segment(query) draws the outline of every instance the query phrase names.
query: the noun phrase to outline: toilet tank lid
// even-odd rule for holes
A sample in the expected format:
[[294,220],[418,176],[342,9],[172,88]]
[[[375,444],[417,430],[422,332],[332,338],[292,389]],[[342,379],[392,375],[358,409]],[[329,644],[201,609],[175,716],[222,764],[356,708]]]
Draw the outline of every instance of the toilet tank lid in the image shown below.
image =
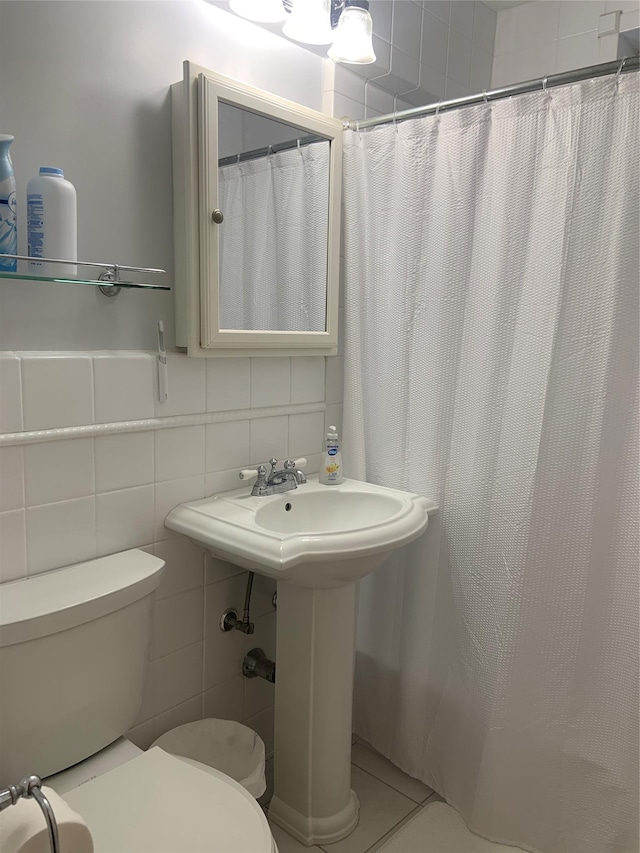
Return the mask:
[[136,601],[155,590],[160,582],[164,560],[138,549],[133,549],[0,585],[0,647],[28,641],[69,629],[113,612]]

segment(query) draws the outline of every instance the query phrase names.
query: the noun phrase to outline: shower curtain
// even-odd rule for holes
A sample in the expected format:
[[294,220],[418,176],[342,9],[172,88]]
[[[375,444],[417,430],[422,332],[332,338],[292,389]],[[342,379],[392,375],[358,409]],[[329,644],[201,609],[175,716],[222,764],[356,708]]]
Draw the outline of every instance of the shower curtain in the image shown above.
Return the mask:
[[220,234],[220,305],[221,329],[261,329],[281,331],[324,331],[326,326],[327,229],[329,202],[329,141],[323,141],[218,168],[220,208],[226,213]]
[[346,135],[344,158],[345,262],[345,455],[351,476],[431,496],[441,508],[423,537],[361,582],[354,710],[356,732],[407,772],[431,786],[457,808],[473,832],[543,853],[630,853],[638,848],[638,355],[639,269],[638,131],[640,124],[638,74],[607,78]]

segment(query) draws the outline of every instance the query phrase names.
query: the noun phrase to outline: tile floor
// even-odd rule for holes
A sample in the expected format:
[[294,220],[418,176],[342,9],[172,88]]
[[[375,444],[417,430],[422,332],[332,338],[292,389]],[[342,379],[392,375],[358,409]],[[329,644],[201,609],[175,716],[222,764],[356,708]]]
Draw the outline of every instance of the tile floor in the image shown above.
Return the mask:
[[[357,827],[351,835],[341,841],[319,847],[306,848],[279,827],[272,824],[272,830],[280,853],[302,853],[309,851],[316,853],[374,853],[410,818],[414,817],[427,803],[443,800],[438,794],[420,782],[407,776],[390,762],[363,743],[355,742],[352,751],[352,784],[360,803],[360,819]],[[267,805],[271,790],[270,775],[272,760],[267,762],[268,790],[260,802]]]

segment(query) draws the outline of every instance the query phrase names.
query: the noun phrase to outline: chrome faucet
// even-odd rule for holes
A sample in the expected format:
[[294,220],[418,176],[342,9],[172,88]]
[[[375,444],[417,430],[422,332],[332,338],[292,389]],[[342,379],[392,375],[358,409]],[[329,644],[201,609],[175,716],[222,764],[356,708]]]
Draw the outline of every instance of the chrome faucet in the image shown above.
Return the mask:
[[274,458],[269,461],[271,467],[268,474],[266,465],[261,465],[256,469],[240,471],[239,479],[245,479],[257,474],[256,480],[251,491],[251,496],[267,496],[292,490],[307,482],[306,476],[301,469],[306,463],[306,459],[293,460],[289,459],[284,462],[281,469],[277,468],[278,460]]

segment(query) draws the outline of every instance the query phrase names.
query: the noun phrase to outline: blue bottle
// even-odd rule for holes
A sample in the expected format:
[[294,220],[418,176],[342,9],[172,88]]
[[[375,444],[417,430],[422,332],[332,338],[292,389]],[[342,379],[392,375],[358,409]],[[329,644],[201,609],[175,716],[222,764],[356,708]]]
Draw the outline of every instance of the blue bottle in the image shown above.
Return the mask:
[[[14,173],[9,149],[14,139],[14,135],[6,134],[0,134],[0,253],[17,255],[16,198],[16,187]],[[17,272],[17,260],[0,257],[0,272]]]

